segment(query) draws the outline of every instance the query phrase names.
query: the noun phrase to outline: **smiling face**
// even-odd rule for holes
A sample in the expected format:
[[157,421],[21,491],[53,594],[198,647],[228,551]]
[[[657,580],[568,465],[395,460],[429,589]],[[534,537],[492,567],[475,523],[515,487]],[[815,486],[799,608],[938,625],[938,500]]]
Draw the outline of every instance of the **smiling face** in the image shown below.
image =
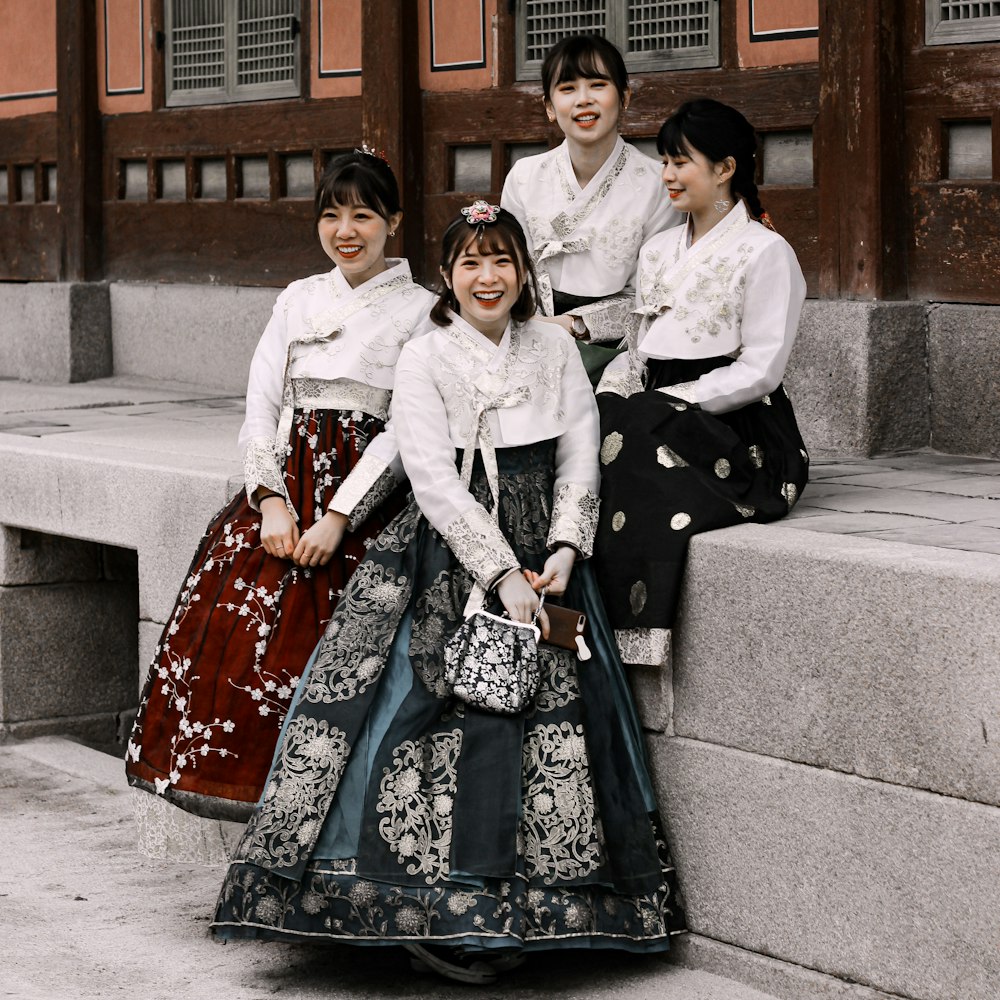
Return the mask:
[[468,240],[456,257],[449,274],[444,276],[454,295],[459,307],[459,315],[472,326],[498,343],[509,320],[509,315],[521,292],[523,283],[515,256],[508,248],[497,245],[495,241],[480,239],[478,232],[471,232]]
[[321,211],[317,225],[319,238],[324,251],[337,265],[351,287],[356,287],[386,269],[385,244],[390,229],[394,230],[401,220],[401,213],[395,213],[388,221],[367,205],[351,204],[344,205],[334,202]]
[[672,204],[679,211],[698,216],[708,212],[721,199],[731,200],[729,180],[732,174],[731,165],[729,159],[715,164],[703,154],[692,148],[677,150],[675,155],[663,154],[662,180]]
[[572,142],[588,146],[605,143],[616,137],[621,111],[627,104],[629,93],[622,95],[612,81],[604,76],[580,76],[554,84],[546,100],[546,109],[551,121],[555,121],[565,136]]

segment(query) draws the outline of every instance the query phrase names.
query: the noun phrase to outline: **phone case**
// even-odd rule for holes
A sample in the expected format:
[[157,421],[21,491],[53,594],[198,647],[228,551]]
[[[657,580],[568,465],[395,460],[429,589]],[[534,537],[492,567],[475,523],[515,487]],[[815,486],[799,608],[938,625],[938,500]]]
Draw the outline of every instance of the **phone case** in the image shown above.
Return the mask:
[[580,611],[546,602],[545,609],[549,623],[549,637],[543,641],[548,644],[576,652],[581,660],[588,660],[591,655],[584,638],[587,618],[585,614]]

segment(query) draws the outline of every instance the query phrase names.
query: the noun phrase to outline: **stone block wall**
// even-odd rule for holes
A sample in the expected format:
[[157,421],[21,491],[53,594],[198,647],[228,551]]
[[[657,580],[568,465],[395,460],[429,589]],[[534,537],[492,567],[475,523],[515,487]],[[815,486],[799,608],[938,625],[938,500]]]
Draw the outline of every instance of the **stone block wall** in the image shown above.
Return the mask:
[[790,1000],[899,997],[927,1000],[981,1000],[996,994],[1000,968],[1000,711],[995,673],[1000,660],[1000,562],[991,555],[895,545],[885,542],[749,525],[695,537],[670,665],[658,683],[645,667],[630,670],[648,739],[658,797],[677,865],[692,935],[676,949],[678,961],[739,979]]
[[66,732],[103,744],[119,738],[137,701],[134,682],[137,651],[138,583],[135,553],[87,542],[0,526],[0,740]]

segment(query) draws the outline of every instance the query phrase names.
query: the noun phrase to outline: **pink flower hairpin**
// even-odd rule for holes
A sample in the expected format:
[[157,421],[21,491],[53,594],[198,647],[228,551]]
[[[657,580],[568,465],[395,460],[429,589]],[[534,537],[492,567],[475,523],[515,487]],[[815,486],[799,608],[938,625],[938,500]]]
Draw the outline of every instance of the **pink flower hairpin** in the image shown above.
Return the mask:
[[471,225],[479,225],[487,223],[493,223],[497,221],[500,206],[496,205],[492,205],[485,200],[479,199],[469,206],[461,208],[461,213],[466,217],[466,221]]

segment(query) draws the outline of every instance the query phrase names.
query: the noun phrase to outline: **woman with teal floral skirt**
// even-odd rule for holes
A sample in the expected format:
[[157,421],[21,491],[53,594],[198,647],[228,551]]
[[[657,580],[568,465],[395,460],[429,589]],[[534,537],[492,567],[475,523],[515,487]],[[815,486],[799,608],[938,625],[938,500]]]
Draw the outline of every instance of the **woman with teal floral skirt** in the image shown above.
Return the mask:
[[[511,214],[480,201],[454,220],[443,237],[440,299],[431,314],[432,329],[403,350],[396,372],[392,425],[415,500],[382,532],[353,577],[296,693],[267,784],[224,882],[213,928],[219,936],[405,945],[422,964],[460,981],[484,983],[534,950],[575,947],[662,951],[683,923],[670,856],[659,830],[637,717],[588,564],[598,513],[598,416],[584,368],[571,338],[555,325],[534,320],[535,285],[522,230]],[[542,588],[588,614],[591,660],[543,642],[537,649],[543,679],[531,707],[518,715],[490,714],[457,701],[444,677],[444,645],[460,626],[471,593],[483,594],[514,621],[530,622]]]

